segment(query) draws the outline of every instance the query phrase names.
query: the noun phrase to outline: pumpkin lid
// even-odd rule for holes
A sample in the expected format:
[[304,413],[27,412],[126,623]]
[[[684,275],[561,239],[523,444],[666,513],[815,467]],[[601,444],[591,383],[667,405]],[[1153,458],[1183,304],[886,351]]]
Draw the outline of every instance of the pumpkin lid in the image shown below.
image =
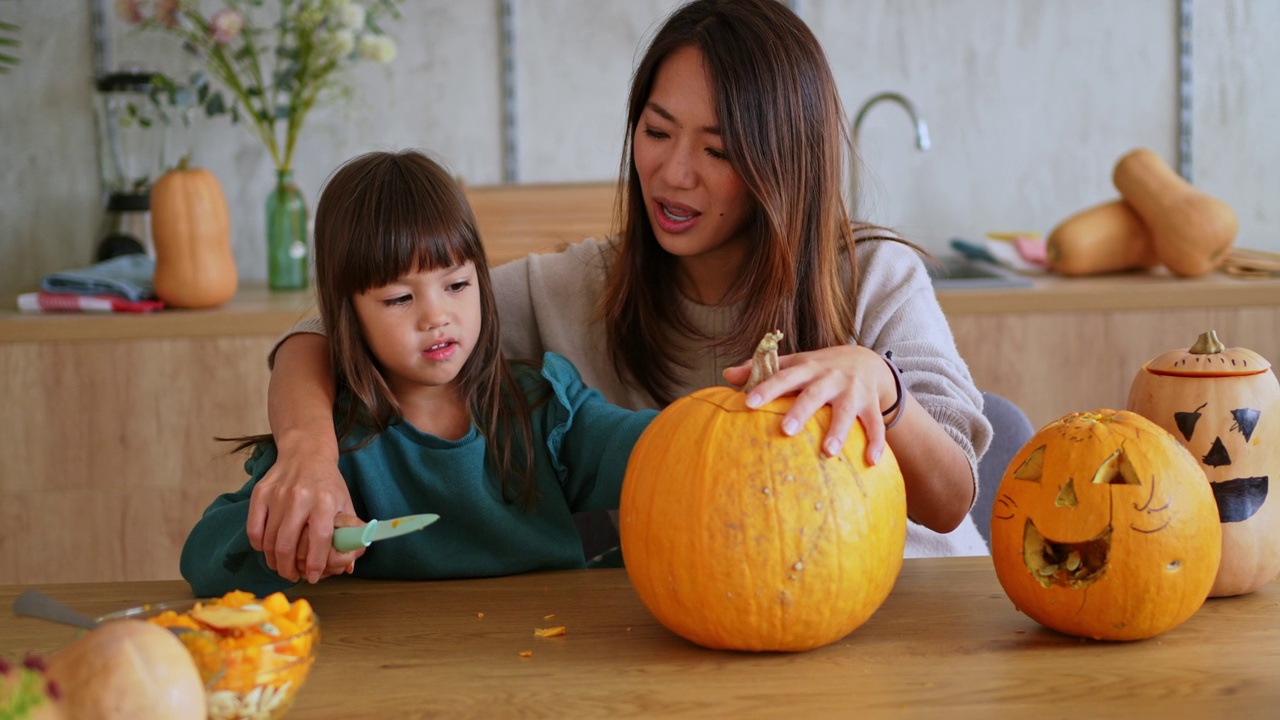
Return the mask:
[[1191,377],[1217,377],[1251,375],[1262,373],[1270,369],[1270,363],[1258,353],[1245,348],[1226,348],[1218,339],[1214,330],[1201,334],[1194,345],[1190,349],[1171,351],[1158,356],[1147,363],[1146,369],[1153,374],[1161,375]]

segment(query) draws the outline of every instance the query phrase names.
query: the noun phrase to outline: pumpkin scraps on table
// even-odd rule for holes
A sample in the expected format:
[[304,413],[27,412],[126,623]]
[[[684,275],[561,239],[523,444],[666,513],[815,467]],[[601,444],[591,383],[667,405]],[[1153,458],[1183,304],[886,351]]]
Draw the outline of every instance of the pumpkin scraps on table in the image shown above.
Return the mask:
[[[783,434],[780,423],[796,396],[781,397],[756,410],[746,406],[746,392],[726,387],[705,388],[672,403],[655,417],[632,450],[620,501],[620,536],[628,577],[646,607],[669,631],[708,648],[753,651],[804,651],[837,641],[864,623],[887,598],[901,568],[906,538],[905,486],[898,463],[888,446],[876,466],[865,463],[866,435],[856,423],[840,455],[828,457],[820,449],[831,419],[830,407],[822,407],[794,437]],[[776,368],[781,332],[766,334],[752,360],[752,380],[765,379]]]
[[1140,640],[1172,630],[1193,615],[1205,602],[1218,570],[1222,549],[1222,534],[1212,493],[1199,463],[1168,431],[1134,412],[1104,409],[1067,415],[1041,428],[1012,459],[997,489],[991,523],[991,554],[997,578],[1016,609],[1049,628],[1065,634],[1102,640]]

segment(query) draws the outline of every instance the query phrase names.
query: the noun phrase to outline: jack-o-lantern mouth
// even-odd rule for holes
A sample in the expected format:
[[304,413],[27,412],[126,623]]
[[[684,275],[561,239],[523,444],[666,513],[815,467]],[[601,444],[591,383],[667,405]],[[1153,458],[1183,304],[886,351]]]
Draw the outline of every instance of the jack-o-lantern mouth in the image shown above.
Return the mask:
[[1255,514],[1265,502],[1268,492],[1268,476],[1255,476],[1210,483],[1219,510],[1220,522],[1227,523],[1245,521]]
[[1106,569],[1110,550],[1112,529],[1109,525],[1099,534],[1093,538],[1077,543],[1058,542],[1044,537],[1031,519],[1027,519],[1024,534],[1024,557],[1025,565],[1033,577],[1045,588],[1056,586],[1077,589],[1090,585],[1101,578]]

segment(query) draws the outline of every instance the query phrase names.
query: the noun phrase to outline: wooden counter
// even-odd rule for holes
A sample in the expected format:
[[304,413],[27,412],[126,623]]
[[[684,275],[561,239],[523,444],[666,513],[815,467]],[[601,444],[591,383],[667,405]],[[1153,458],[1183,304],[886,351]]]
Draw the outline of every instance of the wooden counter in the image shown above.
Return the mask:
[[1177,278],[1160,272],[1083,278],[1037,277],[1033,288],[1002,290],[960,290],[938,291],[961,354],[981,389],[1003,395],[1018,404],[1037,428],[1071,411],[1124,407],[1134,376],[1147,361],[1169,350],[1191,347],[1199,333],[1213,329],[1226,345],[1248,347],[1275,363],[1280,363],[1280,278],[1243,279],[1217,273],[1198,278]]
[[[757,654],[707,650],[673,635],[651,618],[620,569],[531,574],[484,580],[411,583],[333,579],[293,591],[313,603],[322,624],[318,659],[288,718],[636,717],[1191,718],[1274,718],[1280,703],[1280,585],[1274,583],[1244,597],[1211,599],[1184,624],[1154,639],[1123,644],[1083,640],[1048,631],[1015,610],[1000,588],[988,558],[908,559],[889,598],[863,626],[831,645],[799,654]],[[43,590],[90,616],[190,594],[182,582],[41,586]],[[21,587],[0,588],[0,649],[51,653],[74,638],[75,629],[7,613]],[[534,628],[564,624],[565,636],[538,640]]]

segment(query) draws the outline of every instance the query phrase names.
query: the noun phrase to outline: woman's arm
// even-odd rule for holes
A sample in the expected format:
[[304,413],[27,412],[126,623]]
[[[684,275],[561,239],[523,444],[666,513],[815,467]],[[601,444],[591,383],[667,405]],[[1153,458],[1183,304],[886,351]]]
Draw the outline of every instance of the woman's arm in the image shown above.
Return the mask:
[[[179,569],[197,597],[214,597],[236,589],[249,591],[261,596],[287,588],[297,582],[297,578],[289,578],[269,567],[266,556],[258,552],[251,546],[246,530],[246,520],[251,493],[269,470],[276,458],[276,450],[268,443],[257,447],[245,466],[251,478],[239,491],[221,495],[209,506],[189,534],[184,544]],[[326,563],[317,579],[352,571],[355,560],[364,554],[364,547],[344,554],[325,544]],[[336,524],[357,526],[364,524],[353,515],[339,515],[335,519]],[[291,562],[285,566],[293,570],[297,563]]]
[[[832,420],[823,448],[829,451],[842,445],[856,418],[860,420],[868,436],[868,460],[877,457],[885,437],[884,423],[901,413],[901,419],[887,435],[906,480],[909,513],[914,520],[936,532],[948,532],[962,522],[976,495],[976,462],[990,442],[991,426],[982,413],[982,399],[959,353],[921,258],[913,248],[896,242],[875,240],[858,243],[857,344],[780,357],[781,372],[757,388],[763,402],[793,391],[801,394],[787,417],[803,424],[823,405],[832,406]],[[893,374],[882,355],[892,350],[894,364],[902,370],[903,407],[884,419],[881,414],[896,397]],[[725,379],[736,384],[747,378],[747,365],[725,370]]]
[[337,467],[338,450],[333,421],[334,387],[326,336],[305,332],[289,335],[276,350],[268,394],[268,417],[280,457],[254,488],[249,505],[246,528],[251,547],[264,553],[267,565],[287,580],[317,582],[325,571],[335,518],[341,513],[355,514],[348,489]]

